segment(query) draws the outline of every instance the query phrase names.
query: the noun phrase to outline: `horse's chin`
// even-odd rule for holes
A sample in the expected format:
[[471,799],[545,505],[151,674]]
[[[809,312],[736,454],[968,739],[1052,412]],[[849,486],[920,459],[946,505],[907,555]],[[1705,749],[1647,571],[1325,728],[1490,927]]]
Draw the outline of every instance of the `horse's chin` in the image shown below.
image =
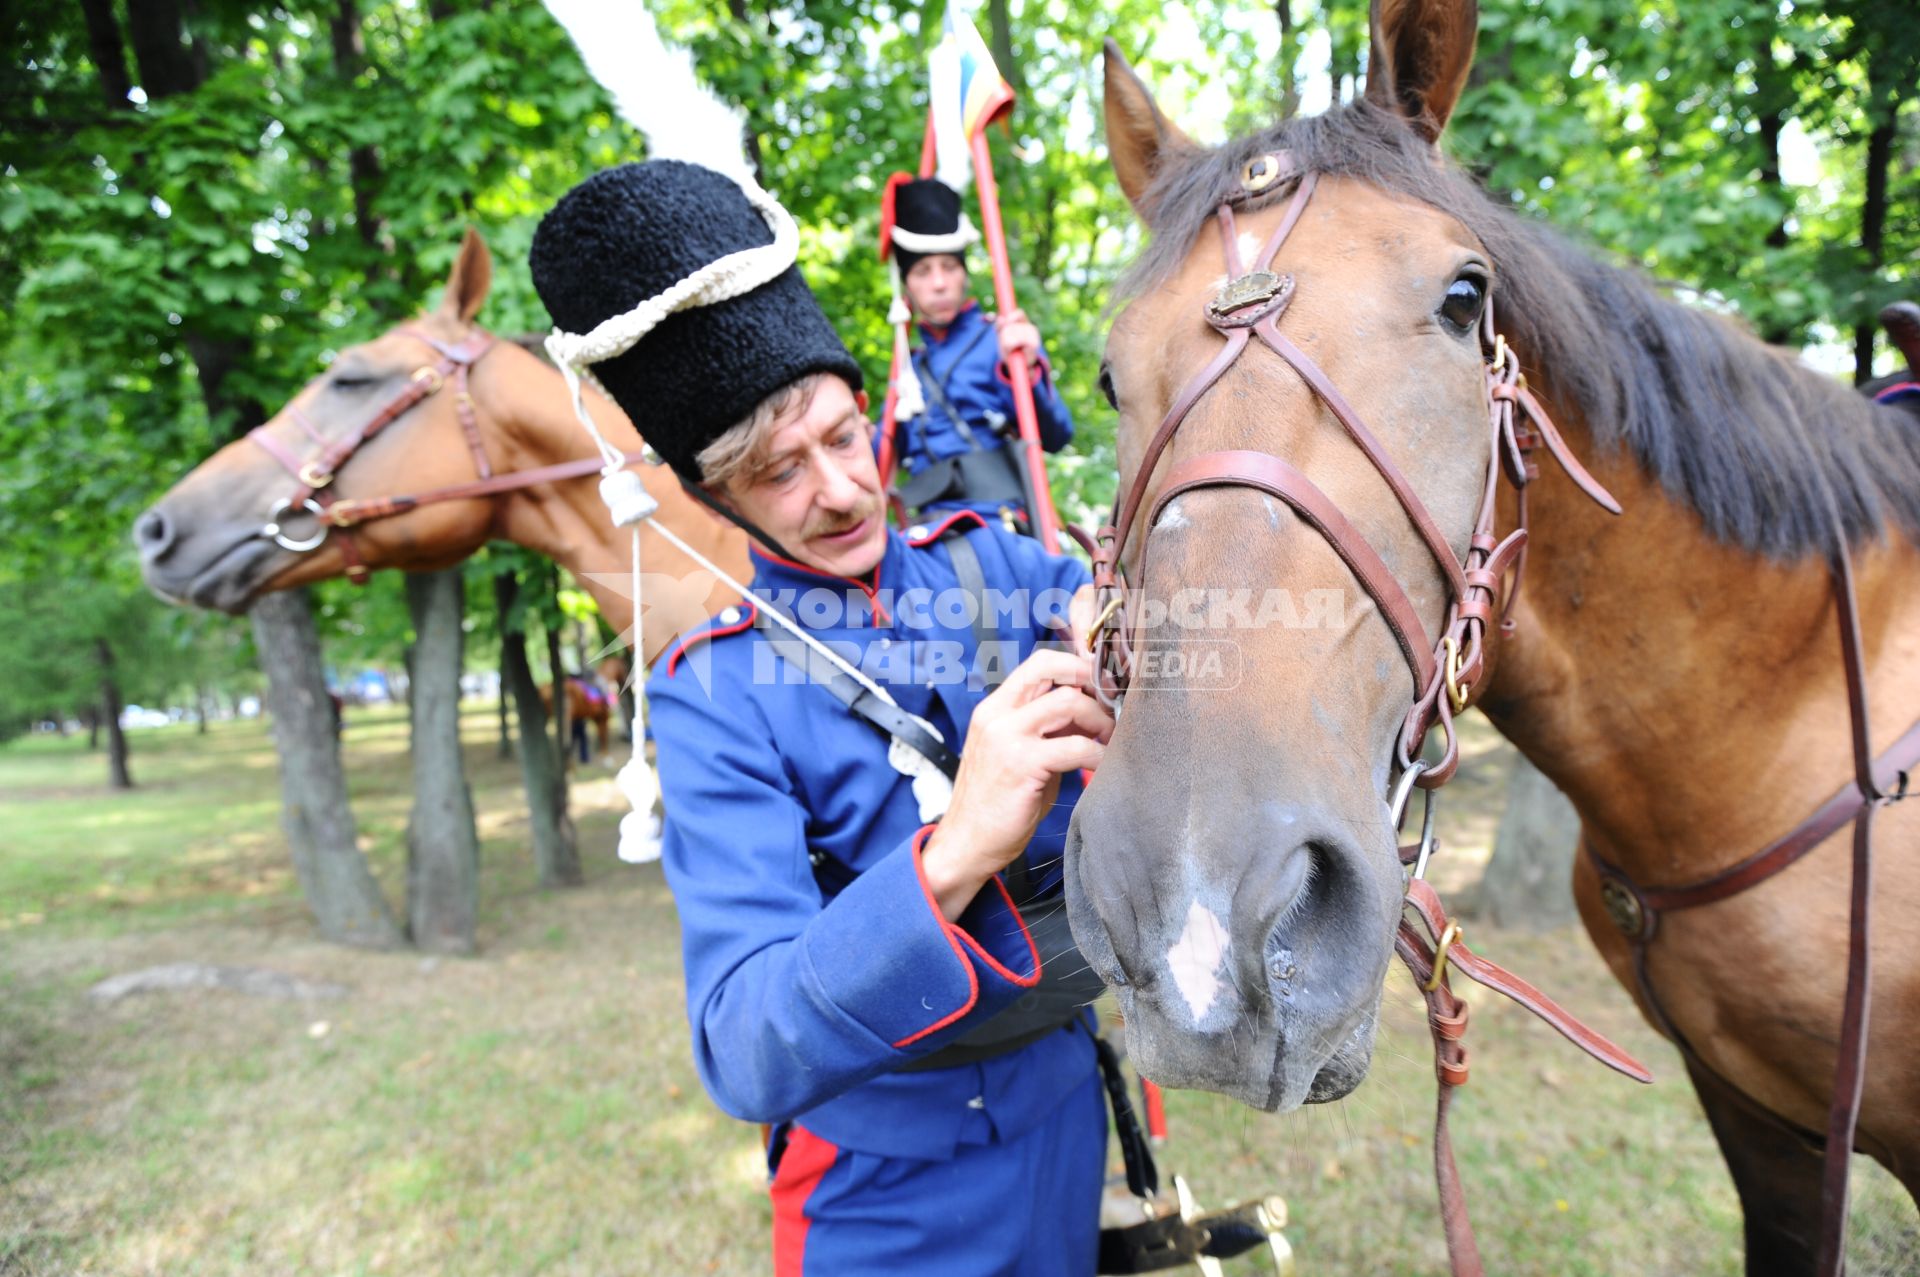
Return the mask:
[[1223,1035],[1198,1036],[1163,1025],[1147,1000],[1136,997],[1133,989],[1123,986],[1116,991],[1122,1016],[1127,1026],[1127,1049],[1136,1070],[1164,1087],[1214,1091],[1261,1111],[1280,1113],[1344,1098],[1363,1082],[1371,1064],[1378,1005],[1365,1008],[1325,1057],[1319,1041],[1290,1046],[1284,1028],[1265,1013],[1231,1026]]
[[191,606],[237,615],[244,613],[286,567],[284,550],[251,534],[232,545],[208,563],[187,574],[170,569],[172,565],[143,565],[143,579],[151,592],[175,606]]

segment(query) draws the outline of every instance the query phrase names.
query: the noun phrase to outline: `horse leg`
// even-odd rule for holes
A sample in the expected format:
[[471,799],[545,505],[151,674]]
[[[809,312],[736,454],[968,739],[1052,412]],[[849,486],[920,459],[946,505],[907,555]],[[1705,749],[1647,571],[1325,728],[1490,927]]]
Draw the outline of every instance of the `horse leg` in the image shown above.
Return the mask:
[[1822,1225],[1822,1149],[1714,1074],[1689,1064],[1690,1076],[1733,1179],[1742,1204],[1747,1277],[1800,1277],[1813,1273]]
[[610,756],[610,743],[611,717],[610,713],[603,712],[596,720],[596,730],[598,750],[604,760]]

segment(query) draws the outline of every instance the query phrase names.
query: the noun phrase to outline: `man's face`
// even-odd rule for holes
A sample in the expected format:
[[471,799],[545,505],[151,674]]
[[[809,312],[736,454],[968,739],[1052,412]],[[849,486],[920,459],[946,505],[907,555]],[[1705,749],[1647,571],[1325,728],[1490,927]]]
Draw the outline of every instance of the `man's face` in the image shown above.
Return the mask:
[[738,512],[777,541],[802,564],[822,572],[846,577],[861,577],[876,568],[885,551],[884,495],[870,441],[871,425],[865,415],[866,395],[857,395],[837,375],[821,378],[811,399],[776,419],[766,458],[758,468],[732,482],[724,494]]
[[917,260],[903,279],[909,301],[915,311],[927,324],[943,328],[952,323],[967,299],[968,275],[959,257],[949,254],[934,254]]

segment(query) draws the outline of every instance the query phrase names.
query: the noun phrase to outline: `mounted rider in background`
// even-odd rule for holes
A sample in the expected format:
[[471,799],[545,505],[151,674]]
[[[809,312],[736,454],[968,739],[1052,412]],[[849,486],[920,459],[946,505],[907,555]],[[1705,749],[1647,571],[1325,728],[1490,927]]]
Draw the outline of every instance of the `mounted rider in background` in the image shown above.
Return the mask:
[[1020,310],[999,317],[984,313],[970,295],[970,280],[964,252],[979,236],[963,213],[960,193],[936,178],[911,179],[896,173],[883,196],[882,253],[894,259],[899,289],[890,318],[897,323],[916,322],[919,345],[912,351],[912,376],[900,378],[895,444],[901,469],[895,492],[915,519],[932,522],[966,509],[1011,530],[1031,534],[1029,481],[1018,447],[1013,390],[1004,360],[1014,351],[1023,349],[1036,370],[1033,395],[1043,449],[1058,453],[1072,439],[1073,422],[1055,384],[1037,329]]

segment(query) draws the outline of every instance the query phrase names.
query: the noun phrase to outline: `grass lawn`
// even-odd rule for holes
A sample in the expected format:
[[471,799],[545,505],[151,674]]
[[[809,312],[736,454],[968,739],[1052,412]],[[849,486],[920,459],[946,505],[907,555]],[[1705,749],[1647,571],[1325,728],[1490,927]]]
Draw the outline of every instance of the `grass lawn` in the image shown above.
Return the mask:
[[[162,728],[134,734],[134,793],[107,792],[104,760],[77,740],[31,739],[0,748],[0,1274],[653,1274],[766,1272],[770,1220],[756,1130],[721,1116],[705,1099],[690,1065],[673,908],[657,866],[625,867],[612,857],[619,798],[607,769],[588,767],[574,792],[589,883],[578,891],[536,889],[516,763],[498,759],[492,707],[472,704],[464,722],[483,845],[481,955],[469,960],[345,951],[315,941],[279,833],[275,759],[261,723]],[[1581,1057],[1536,1020],[1487,993],[1471,992],[1473,1077],[1452,1110],[1456,1144],[1489,1271],[1498,1274],[1738,1274],[1738,1204],[1675,1056],[1646,1026],[1577,930],[1524,934],[1477,926],[1474,946],[1533,980],[1656,1068],[1658,1084],[1639,1088]],[[1395,965],[1373,1075],[1348,1101],[1275,1119],[1203,1093],[1171,1093],[1163,1170],[1184,1172],[1207,1206],[1274,1191],[1288,1199],[1302,1275],[1446,1271],[1428,1147],[1434,1084],[1417,995]],[[399,899],[409,784],[405,722],[397,713],[349,710],[345,750],[363,845],[391,899]],[[86,994],[104,976],[181,960],[263,967],[348,989],[339,1000],[279,1003],[212,991],[145,994],[104,1006]],[[1473,881],[1496,823],[1508,753],[1476,719],[1461,780],[1445,794],[1443,890]],[[1911,1273],[1920,1262],[1920,1225],[1902,1189],[1865,1159],[1856,1159],[1853,1274]]]

